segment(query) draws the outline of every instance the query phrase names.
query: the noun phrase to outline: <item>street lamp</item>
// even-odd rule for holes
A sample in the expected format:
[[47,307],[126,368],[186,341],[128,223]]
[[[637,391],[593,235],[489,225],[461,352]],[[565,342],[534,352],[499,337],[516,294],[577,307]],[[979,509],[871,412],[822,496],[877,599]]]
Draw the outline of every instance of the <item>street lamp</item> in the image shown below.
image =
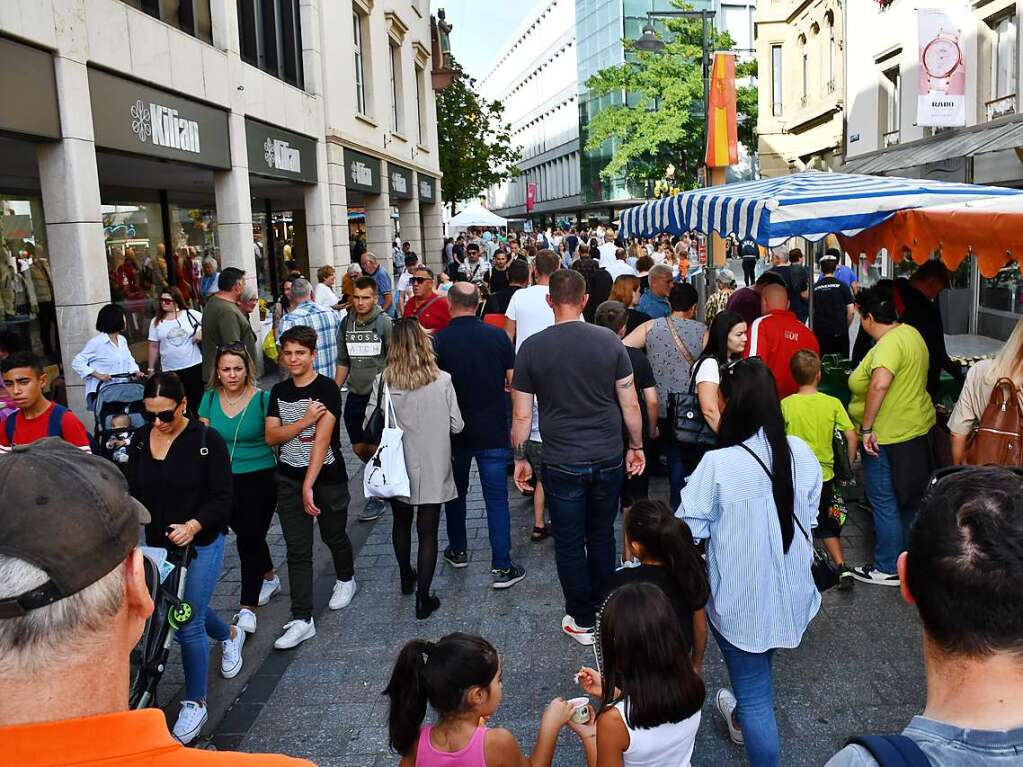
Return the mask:
[[665,44],[657,35],[656,30],[651,20],[648,20],[644,27],[640,38],[635,41],[635,47],[641,51],[653,53],[659,53],[665,48]]

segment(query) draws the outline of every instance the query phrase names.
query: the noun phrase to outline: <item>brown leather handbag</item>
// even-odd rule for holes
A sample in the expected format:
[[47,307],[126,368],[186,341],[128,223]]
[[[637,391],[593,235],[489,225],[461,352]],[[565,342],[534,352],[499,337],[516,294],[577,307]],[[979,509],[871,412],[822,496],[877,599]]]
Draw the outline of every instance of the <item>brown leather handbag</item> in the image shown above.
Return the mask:
[[1023,466],[1023,416],[1020,405],[1020,393],[1012,380],[1007,378],[1001,378],[996,383],[981,419],[979,427],[972,433],[966,455],[966,462],[971,465],[996,465],[1016,467]]

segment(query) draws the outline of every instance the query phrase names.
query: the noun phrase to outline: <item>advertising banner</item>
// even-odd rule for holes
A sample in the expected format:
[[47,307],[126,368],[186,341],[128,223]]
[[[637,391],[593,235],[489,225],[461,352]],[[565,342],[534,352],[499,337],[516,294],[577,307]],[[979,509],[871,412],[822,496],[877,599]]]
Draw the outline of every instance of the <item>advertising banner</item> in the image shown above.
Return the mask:
[[917,124],[921,126],[940,127],[956,127],[966,125],[966,73],[967,63],[962,41],[962,23],[956,15],[945,10],[931,9],[918,9],[919,73],[917,111]]
[[715,52],[713,60],[709,93],[709,103],[707,112],[706,153],[705,162],[708,167],[727,167],[738,163],[738,152],[736,102],[735,55],[729,52]]
[[526,211],[531,212],[534,208],[535,204],[536,192],[537,187],[536,182],[528,182],[526,193]]

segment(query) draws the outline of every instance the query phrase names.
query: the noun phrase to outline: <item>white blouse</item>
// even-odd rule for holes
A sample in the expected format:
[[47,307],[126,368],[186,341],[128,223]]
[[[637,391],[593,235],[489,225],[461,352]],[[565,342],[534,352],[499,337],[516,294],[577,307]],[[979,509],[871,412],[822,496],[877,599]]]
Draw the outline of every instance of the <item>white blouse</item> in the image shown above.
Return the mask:
[[118,334],[118,341],[115,346],[108,334],[100,333],[89,340],[81,352],[71,361],[71,366],[84,381],[87,395],[93,394],[98,388],[100,382],[95,373],[109,374],[138,373],[140,369],[129,348],[127,340],[122,334]]

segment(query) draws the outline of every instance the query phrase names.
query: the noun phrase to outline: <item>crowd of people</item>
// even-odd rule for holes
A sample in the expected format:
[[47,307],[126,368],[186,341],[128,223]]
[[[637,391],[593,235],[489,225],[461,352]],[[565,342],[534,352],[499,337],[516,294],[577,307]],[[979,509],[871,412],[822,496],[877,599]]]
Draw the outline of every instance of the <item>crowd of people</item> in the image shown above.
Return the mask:
[[[194,617],[178,634],[187,689],[171,734],[182,745],[197,739],[206,723],[209,638],[220,645],[220,674],[236,677],[259,612],[282,588],[265,539],[275,511],[284,533],[291,614],[273,645],[288,650],[314,638],[314,528],[331,554],[335,580],[327,608],[345,610],[357,597],[356,567],[348,527],[350,470],[340,438],[343,423],[356,462],[376,471],[383,423],[399,428],[407,491],[370,497],[358,519],[372,521],[390,507],[398,589],[419,621],[443,608],[433,582],[439,558],[456,571],[469,566],[465,516],[471,464],[475,460],[485,501],[493,589],[509,589],[528,576],[514,560],[508,479],[533,502],[532,542],[551,538],[564,605],[561,632],[582,646],[596,645],[599,666],[578,668],[577,681],[596,706],[555,699],[546,709],[528,761],[511,732],[483,724],[501,707],[500,653],[484,638],[461,633],[408,643],[400,651],[388,685],[390,744],[405,765],[551,765],[560,728],[576,732],[589,765],[689,765],[707,692],[700,674],[710,636],[721,651],[732,684],[712,696],[731,738],[755,766],[783,764],[771,663],[777,651],[797,647],[821,606],[822,567],[843,590],[857,583],[898,587],[924,625],[928,707],[905,734],[935,764],[1008,764],[1023,751],[1023,716],[1012,702],[1023,690],[1019,643],[1023,632],[1023,526],[1020,476],[999,468],[934,471],[970,461],[970,443],[1003,379],[1023,384],[1023,322],[995,360],[972,369],[946,431],[935,407],[938,373],[950,367],[935,299],[949,281],[941,262],[928,262],[907,279],[860,286],[838,252],[828,251],[813,286],[796,248],[775,251],[761,275],[745,243],[734,243],[747,283],[740,289],[731,270],[719,269],[700,307],[698,241],[689,235],[623,242],[611,227],[542,231],[520,239],[472,230],[446,243],[441,270],[396,244],[394,275],[368,250],[338,288],[334,268],[286,275],[270,338],[280,380],[265,392],[258,387],[256,337],[248,320],[253,293],[241,269],[222,268],[200,314],[166,291],[150,331],[148,370],[143,374],[124,339],[125,313],[113,303],[100,311],[95,335],[72,363],[91,397],[115,375],[144,377],[140,427],[127,439],[124,473],[103,471],[80,419],[44,396],[46,380],[38,357],[0,344],[0,371],[14,410],[0,430],[0,485],[5,499],[0,560],[0,678],[16,697],[45,682],[56,690],[45,705],[0,700],[0,748],[33,765],[31,738],[61,738],[70,717],[94,717],[97,729],[127,727],[122,667],[151,606],[140,580],[139,525],[149,546],[189,548],[193,555],[184,592]],[[872,560],[853,565],[842,554],[840,496],[858,459],[876,536]],[[235,533],[242,579],[237,613],[229,625],[210,606],[229,530]],[[850,324],[859,317],[847,405],[820,390],[823,354],[848,358]],[[90,533],[70,540],[24,518],[53,497],[73,525],[90,526]],[[866,738],[835,755],[830,766],[884,764]],[[668,496],[651,498],[649,476],[667,474]],[[54,471],[66,472],[74,488],[49,486]],[[55,700],[96,684],[88,700]],[[153,750],[170,743],[151,720]],[[438,551],[442,513],[449,547]],[[428,704],[440,718],[424,727]]]

